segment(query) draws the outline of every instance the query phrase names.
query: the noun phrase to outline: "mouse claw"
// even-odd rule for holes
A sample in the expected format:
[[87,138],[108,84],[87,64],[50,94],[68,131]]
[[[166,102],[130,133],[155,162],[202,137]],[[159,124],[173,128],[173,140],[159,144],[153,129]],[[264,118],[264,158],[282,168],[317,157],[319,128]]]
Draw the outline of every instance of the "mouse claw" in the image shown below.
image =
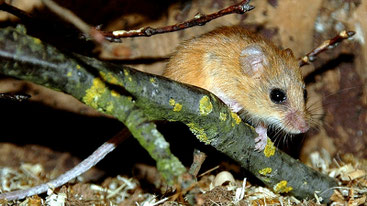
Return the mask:
[[268,137],[267,135],[267,131],[266,127],[262,126],[263,125],[258,125],[255,129],[256,133],[259,135],[256,139],[255,137],[255,151],[256,151],[260,152],[264,150],[266,146]]
[[260,152],[264,150],[267,144],[267,136],[263,137],[265,136],[260,135],[256,138],[255,139],[255,151],[256,151]]

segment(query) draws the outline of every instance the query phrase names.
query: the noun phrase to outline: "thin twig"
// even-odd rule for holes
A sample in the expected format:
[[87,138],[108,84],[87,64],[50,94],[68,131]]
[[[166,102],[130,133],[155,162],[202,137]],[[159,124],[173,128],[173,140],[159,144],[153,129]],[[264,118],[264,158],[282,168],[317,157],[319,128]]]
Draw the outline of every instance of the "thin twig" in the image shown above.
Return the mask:
[[19,102],[29,99],[31,96],[27,94],[16,94],[4,93],[0,93],[0,99],[4,99],[17,101]]
[[317,47],[300,59],[299,66],[301,67],[309,64],[315,60],[317,55],[318,55],[326,50],[331,49],[338,45],[338,43],[353,36],[355,33],[354,31],[350,31],[342,30],[338,35],[331,39],[325,41]]
[[103,144],[88,157],[81,162],[70,170],[64,173],[55,179],[48,182],[28,189],[9,192],[0,194],[0,199],[5,199],[9,201],[13,200],[22,199],[29,196],[40,194],[45,192],[49,189],[57,188],[65,184],[71,180],[86,172],[87,171],[101,160],[109,153],[113,151],[118,145],[128,137],[130,132],[125,128],[109,140]]
[[29,14],[24,11],[17,8],[11,5],[4,2],[5,1],[0,1],[0,10],[7,12],[21,19],[29,19],[32,17]]
[[199,177],[201,177],[213,171],[218,169],[219,167],[219,165],[216,166],[206,171],[198,176]]
[[[105,40],[112,42],[121,42],[121,38],[134,37],[144,37],[165,33],[172,32],[189,28],[195,26],[202,26],[214,19],[230,14],[234,13],[243,14],[255,8],[249,4],[251,0],[244,0],[241,2],[219,11],[208,15],[198,14],[192,19],[178,24],[162,27],[156,28],[146,27],[135,30],[100,31],[98,27],[92,27],[87,24],[72,12],[69,10],[60,6],[51,0],[42,0],[43,3],[52,11],[58,15],[65,20],[69,22],[85,34],[89,36],[98,43],[104,46],[106,46]],[[0,10],[8,12],[18,17],[23,19],[32,17],[25,12],[11,5],[4,3],[0,3]]]
[[42,0],[43,3],[52,11],[65,20],[71,23],[77,28],[85,34],[89,36],[98,43],[102,45],[103,46],[107,46],[105,40],[104,42],[104,37],[102,33],[93,27],[90,26],[72,12],[69,10],[60,6],[53,1],[51,0]]
[[214,13],[208,15],[198,14],[192,19],[178,24],[157,28],[146,27],[135,30],[121,30],[106,32],[108,31],[101,31],[104,36],[108,41],[115,42],[121,42],[121,38],[134,37],[141,37],[145,36],[145,37],[157,34],[172,32],[189,28],[195,26],[202,26],[214,19],[230,14],[234,13],[243,14],[255,8],[249,4],[251,0],[244,0],[244,1]]
[[199,150],[195,149],[194,152],[193,156],[194,154],[193,162],[189,170],[189,174],[190,174],[195,177],[197,176],[199,172],[201,167],[207,156],[207,155]]

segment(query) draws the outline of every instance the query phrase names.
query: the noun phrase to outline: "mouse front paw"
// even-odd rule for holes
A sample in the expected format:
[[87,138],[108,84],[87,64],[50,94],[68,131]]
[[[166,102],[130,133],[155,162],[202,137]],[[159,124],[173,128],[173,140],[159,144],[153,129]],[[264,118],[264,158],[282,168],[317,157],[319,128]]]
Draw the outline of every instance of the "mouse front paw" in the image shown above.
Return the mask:
[[256,133],[259,135],[256,139],[255,137],[255,151],[259,151],[260,152],[264,150],[267,143],[267,137],[268,139],[267,132],[267,128],[261,125],[258,125],[255,129]]

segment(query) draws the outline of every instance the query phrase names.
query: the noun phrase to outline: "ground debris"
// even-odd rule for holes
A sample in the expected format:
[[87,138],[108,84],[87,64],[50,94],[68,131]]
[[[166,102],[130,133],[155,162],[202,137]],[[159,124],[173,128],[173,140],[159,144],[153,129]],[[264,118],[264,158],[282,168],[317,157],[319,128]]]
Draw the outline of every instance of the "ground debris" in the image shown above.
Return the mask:
[[[74,181],[60,188],[56,188],[48,191],[47,195],[33,196],[21,201],[14,201],[8,202],[2,199],[0,204],[45,205],[128,205],[149,206],[162,205],[166,206],[177,205],[185,205],[190,204],[207,206],[210,205],[320,205],[321,200],[318,196],[316,191],[314,200],[299,200],[293,197],[275,193],[270,189],[256,185],[250,183],[254,180],[244,178],[243,180],[234,179],[233,174],[238,177],[238,172],[222,171],[221,172],[214,170],[199,177],[196,187],[191,187],[189,191],[184,192],[180,190],[174,191],[170,193],[158,194],[157,191],[166,191],[163,185],[154,192],[148,190],[134,177],[130,178],[123,176],[109,177],[99,184],[96,183],[82,182],[83,178],[78,178]],[[325,150],[324,151],[311,153],[309,158],[306,163],[313,168],[338,180],[340,184],[336,189],[331,198],[331,205],[361,205],[365,204],[367,197],[366,160],[356,158],[350,154],[343,155],[333,159]],[[0,177],[1,181],[0,190],[2,192],[29,188],[47,180],[48,174],[44,170],[42,165],[38,164],[22,163],[18,170],[10,167],[4,167],[0,168]]]

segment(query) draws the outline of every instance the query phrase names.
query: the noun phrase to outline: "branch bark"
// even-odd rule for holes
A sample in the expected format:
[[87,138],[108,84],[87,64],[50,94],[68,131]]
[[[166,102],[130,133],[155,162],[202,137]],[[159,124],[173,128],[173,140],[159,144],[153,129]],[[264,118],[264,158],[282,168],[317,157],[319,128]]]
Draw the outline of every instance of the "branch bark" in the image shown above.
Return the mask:
[[100,31],[108,41],[117,42],[121,42],[121,38],[134,37],[145,37],[164,33],[177,31],[189,28],[195,26],[202,26],[211,21],[217,18],[230,14],[236,13],[243,14],[255,8],[255,7],[249,4],[251,0],[243,0],[237,4],[233,5],[214,13],[206,15],[202,14],[197,14],[194,18],[184,22],[173,25],[156,28],[146,27],[135,30],[120,30],[108,32],[109,31]]
[[300,59],[299,64],[300,67],[307,65],[314,61],[316,58],[316,56],[325,51],[329,49],[331,49],[335,47],[341,42],[346,39],[351,38],[356,33],[353,31],[348,31],[344,30],[340,32],[338,32],[340,33],[331,39],[327,40],[324,41],[324,42]]
[[[71,94],[82,102],[95,108],[100,111],[114,116],[127,126],[133,135],[151,155],[157,161],[158,169],[168,178],[182,174],[185,170],[178,160],[169,151],[168,145],[150,120],[157,120],[180,121],[186,124],[199,140],[216,148],[236,161],[244,168],[253,174],[276,192],[291,194],[298,198],[313,198],[316,191],[322,191],[317,195],[327,201],[333,192],[333,187],[338,184],[335,180],[310,168],[278,150],[269,139],[265,150],[261,153],[254,151],[254,140],[256,133],[253,127],[241,121],[237,114],[231,112],[225,104],[206,90],[172,81],[166,78],[141,72],[127,67],[77,55],[67,56],[51,46],[43,43],[38,39],[26,35],[22,29],[0,29],[0,58],[1,74],[27,80]],[[159,140],[159,144],[151,143]]]
[[[15,30],[10,28],[0,30],[0,53],[1,59],[0,63],[1,67],[0,73],[22,79],[31,81],[54,89],[63,91],[70,94],[81,101],[104,113],[112,115],[125,124],[132,134],[149,153],[152,158],[156,161],[158,170],[168,183],[173,184],[177,177],[183,174],[186,170],[179,160],[170,152],[169,145],[158,131],[155,124],[148,120],[142,110],[137,107],[129,97],[121,95],[107,86],[91,68],[85,67],[75,60],[66,56],[52,46],[44,44],[38,39],[26,35],[23,27],[19,27]],[[0,199],[6,197],[1,193]]]

